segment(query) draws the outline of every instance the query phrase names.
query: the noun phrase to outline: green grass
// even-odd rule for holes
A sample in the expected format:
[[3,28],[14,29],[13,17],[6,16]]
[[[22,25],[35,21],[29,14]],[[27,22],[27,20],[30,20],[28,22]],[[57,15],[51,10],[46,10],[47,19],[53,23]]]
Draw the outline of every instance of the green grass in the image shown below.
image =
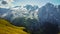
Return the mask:
[[11,24],[7,21],[3,19],[0,18],[0,34],[30,34],[22,30],[26,28],[22,27],[18,27]]
[[60,34],[59,32],[58,34]]

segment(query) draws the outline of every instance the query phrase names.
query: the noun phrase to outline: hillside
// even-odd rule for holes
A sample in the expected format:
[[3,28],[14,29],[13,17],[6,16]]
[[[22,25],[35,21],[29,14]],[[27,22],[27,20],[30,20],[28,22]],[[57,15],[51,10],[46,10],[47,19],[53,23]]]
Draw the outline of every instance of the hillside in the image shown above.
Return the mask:
[[22,30],[26,28],[23,27],[17,27],[13,25],[12,25],[7,21],[3,19],[0,19],[0,34],[29,34],[26,32]]

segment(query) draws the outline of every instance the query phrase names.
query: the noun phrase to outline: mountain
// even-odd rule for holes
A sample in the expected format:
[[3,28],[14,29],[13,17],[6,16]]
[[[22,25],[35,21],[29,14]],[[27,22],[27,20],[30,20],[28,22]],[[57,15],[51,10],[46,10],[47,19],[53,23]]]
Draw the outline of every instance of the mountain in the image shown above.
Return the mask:
[[11,10],[4,8],[0,8],[0,15],[4,15],[3,14],[8,12],[9,11],[10,13]]
[[58,6],[58,7],[50,3],[47,3],[47,4],[40,8],[39,8],[38,12],[38,16],[39,20],[41,23],[42,25],[43,23],[44,22],[50,22],[54,24],[58,24],[60,29],[60,6]]
[[[29,11],[25,8],[23,6],[23,8],[20,6],[14,6],[16,7],[8,8],[9,9],[4,8],[0,8],[0,17],[6,19],[10,21],[14,20],[16,18],[20,17],[24,17],[34,19],[32,18],[37,18],[37,14],[36,11],[37,13],[36,9],[38,8],[38,6],[34,6],[32,9],[30,6],[29,10],[31,8],[32,11],[29,13]],[[27,5],[27,7],[28,7],[28,6]]]
[[0,14],[3,14],[8,12],[9,11],[10,12],[12,10],[4,8],[0,8]]
[[39,7],[37,5],[31,6],[33,5],[27,5],[23,7],[25,8],[29,11],[34,11],[38,9]]
[[8,20],[12,20],[11,19],[13,15],[11,14],[12,10],[10,9],[4,8],[0,8],[0,17]]
[[60,9],[60,5],[58,5],[59,10]]
[[11,24],[7,21],[8,20],[2,19],[0,17],[0,34],[29,34],[26,32],[22,30],[26,28],[23,27],[18,27]]
[[18,8],[19,6],[14,7],[16,8],[10,8],[8,9],[4,8],[0,8],[0,17],[8,20],[12,20],[17,17],[22,17],[27,15],[29,14],[25,11],[27,10],[23,10]]
[[50,13],[54,13],[58,10],[54,10],[56,9],[53,4],[49,3],[48,2],[45,6],[41,7],[38,11],[39,18],[43,21],[47,20],[51,20],[47,18],[52,18],[53,15]]
[[11,13],[12,10],[5,8],[0,8],[0,17],[2,18],[4,18],[7,19],[4,17]]

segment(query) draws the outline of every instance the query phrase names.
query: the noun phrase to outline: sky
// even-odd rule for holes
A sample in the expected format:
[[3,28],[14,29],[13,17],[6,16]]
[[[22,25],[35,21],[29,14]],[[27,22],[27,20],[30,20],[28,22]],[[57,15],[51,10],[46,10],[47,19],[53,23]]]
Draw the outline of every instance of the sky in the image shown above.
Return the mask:
[[[2,6],[3,8],[3,6],[7,7],[18,6],[23,6],[28,4],[29,5],[39,5],[37,6],[41,7],[47,3],[49,2],[55,5],[60,5],[60,0],[0,0],[0,8]],[[7,2],[2,2],[2,1],[6,1]]]

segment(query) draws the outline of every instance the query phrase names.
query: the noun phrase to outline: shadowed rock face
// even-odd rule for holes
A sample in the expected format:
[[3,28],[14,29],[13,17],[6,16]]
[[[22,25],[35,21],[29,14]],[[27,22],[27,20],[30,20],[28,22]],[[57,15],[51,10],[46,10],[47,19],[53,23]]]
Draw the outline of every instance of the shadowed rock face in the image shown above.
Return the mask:
[[[45,6],[41,7],[38,11],[38,17],[42,28],[46,27],[44,28],[46,29],[43,29],[45,33],[43,34],[47,33],[45,34],[57,34],[58,30],[57,31],[58,27],[59,26],[60,26],[60,12],[59,7],[60,7],[59,5],[57,9],[53,4],[49,3],[48,2]],[[57,25],[58,23],[58,26]],[[54,31],[54,29],[55,29],[55,30]]]
[[59,7],[60,7],[59,5],[57,9],[53,4],[49,3],[48,2],[45,6],[41,7],[38,11],[38,17],[40,22],[44,22],[48,21],[54,23],[52,24],[56,24],[56,21],[60,26],[60,12]]
[[41,34],[58,34],[59,30],[58,28],[58,24],[53,24],[50,22],[44,22],[44,24],[40,27],[42,31]]
[[47,4],[38,10],[38,12],[39,20],[44,21],[53,21],[54,18],[55,20],[57,19],[55,19],[58,13],[57,14],[57,9],[55,8],[53,4],[47,3]]

